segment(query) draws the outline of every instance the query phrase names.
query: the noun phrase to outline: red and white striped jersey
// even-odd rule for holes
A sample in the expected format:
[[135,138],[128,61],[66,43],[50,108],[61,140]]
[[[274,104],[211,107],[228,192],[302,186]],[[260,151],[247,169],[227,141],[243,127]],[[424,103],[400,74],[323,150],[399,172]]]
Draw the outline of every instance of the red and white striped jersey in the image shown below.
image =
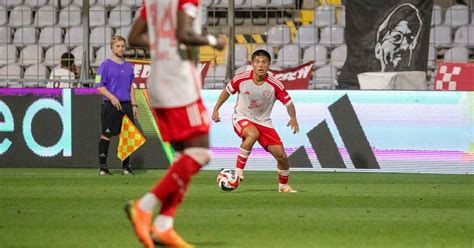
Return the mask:
[[285,105],[291,104],[291,98],[281,82],[269,75],[265,79],[263,84],[257,85],[253,80],[253,69],[252,71],[244,72],[237,75],[227,84],[226,89],[229,94],[234,94],[238,92],[238,97],[233,116],[233,124],[243,119],[246,119],[261,125],[268,127],[273,128],[270,116],[275,102],[277,99]]
[[186,106],[195,102],[201,98],[200,93],[202,86],[201,77],[193,62],[189,59],[185,59],[183,55],[189,52],[189,48],[183,44],[179,44],[176,37],[178,11],[183,11],[188,15],[194,18],[193,28],[196,33],[200,34],[201,32],[199,0],[145,0],[141,12],[141,18],[147,21],[150,41],[150,49],[152,61],[151,68],[151,72],[147,86],[151,101],[151,105],[156,108],[173,108]]

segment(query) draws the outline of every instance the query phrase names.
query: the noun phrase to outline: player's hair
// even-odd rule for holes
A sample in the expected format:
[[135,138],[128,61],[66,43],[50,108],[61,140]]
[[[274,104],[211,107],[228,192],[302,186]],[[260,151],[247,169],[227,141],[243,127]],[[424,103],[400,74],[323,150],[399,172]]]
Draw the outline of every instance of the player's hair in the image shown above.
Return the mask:
[[126,43],[126,39],[123,37],[118,35],[114,35],[116,36],[113,36],[111,40],[110,46],[111,50],[115,42],[122,41],[125,43]]
[[270,54],[266,50],[260,49],[258,50],[257,50],[252,53],[251,59],[252,61],[256,58],[254,57],[260,56],[264,56],[268,58],[269,62],[271,62],[271,58]]
[[63,53],[61,57],[61,66],[70,67],[71,67],[74,63],[75,58],[73,54],[69,52],[65,52],[67,53]]

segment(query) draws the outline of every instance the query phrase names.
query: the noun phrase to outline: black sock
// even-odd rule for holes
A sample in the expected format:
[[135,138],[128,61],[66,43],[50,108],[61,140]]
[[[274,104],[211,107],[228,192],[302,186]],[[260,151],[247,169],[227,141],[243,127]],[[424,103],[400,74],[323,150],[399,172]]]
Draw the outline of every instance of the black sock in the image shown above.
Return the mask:
[[110,141],[102,139],[100,139],[98,147],[98,151],[100,167],[101,169],[103,168],[107,168],[107,158]]
[[128,157],[124,160],[123,161],[122,163],[123,169],[130,169],[130,156]]

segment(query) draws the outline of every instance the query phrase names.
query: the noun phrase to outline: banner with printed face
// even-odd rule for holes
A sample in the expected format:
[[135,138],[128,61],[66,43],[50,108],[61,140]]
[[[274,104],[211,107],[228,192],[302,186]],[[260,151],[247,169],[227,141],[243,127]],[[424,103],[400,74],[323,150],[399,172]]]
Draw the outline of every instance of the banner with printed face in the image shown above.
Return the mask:
[[435,90],[440,90],[463,91],[474,91],[474,64],[458,63],[440,63],[438,67],[435,79]]
[[339,76],[338,81],[341,88],[359,87],[357,75],[364,72],[386,72],[409,71],[427,71],[427,62],[433,0],[360,0],[346,2],[346,19],[345,38],[347,46],[347,58]]
[[[148,60],[130,60],[129,62],[133,63],[135,76],[134,85],[135,87],[141,89],[146,89],[147,80],[150,75],[151,71],[150,61]],[[202,83],[204,80],[207,74],[208,70],[210,66],[210,61],[201,61],[199,65],[198,66],[199,71],[201,74]]]

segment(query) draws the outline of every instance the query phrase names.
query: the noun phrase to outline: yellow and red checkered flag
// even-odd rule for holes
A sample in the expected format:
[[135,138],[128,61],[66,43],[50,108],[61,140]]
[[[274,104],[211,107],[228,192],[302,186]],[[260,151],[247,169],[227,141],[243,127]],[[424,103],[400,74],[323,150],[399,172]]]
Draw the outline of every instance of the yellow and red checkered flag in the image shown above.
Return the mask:
[[128,117],[127,115],[123,115],[121,130],[120,136],[117,155],[119,159],[123,161],[129,156],[136,150],[145,143],[146,139],[144,137],[138,129]]

